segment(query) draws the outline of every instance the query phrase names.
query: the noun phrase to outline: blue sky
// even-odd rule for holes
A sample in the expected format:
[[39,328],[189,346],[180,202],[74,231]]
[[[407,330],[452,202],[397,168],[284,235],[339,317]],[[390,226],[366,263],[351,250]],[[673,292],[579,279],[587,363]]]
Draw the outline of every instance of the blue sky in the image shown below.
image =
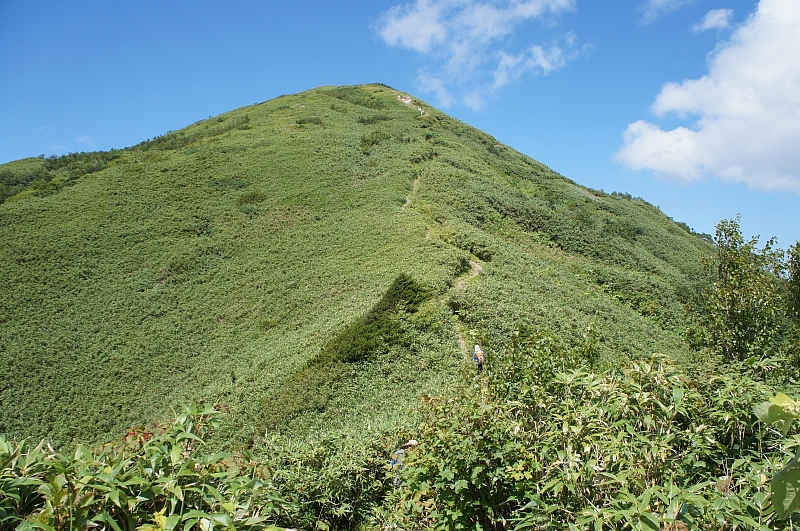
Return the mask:
[[604,2],[593,0],[387,0],[324,2],[210,2],[0,1],[0,163],[29,156],[125,147],[234,108],[319,86],[381,82],[421,98],[585,186],[640,196],[698,231],[712,233],[718,220],[741,214],[744,235],[777,236],[783,249],[800,239],[800,4],[797,0],[639,0]]

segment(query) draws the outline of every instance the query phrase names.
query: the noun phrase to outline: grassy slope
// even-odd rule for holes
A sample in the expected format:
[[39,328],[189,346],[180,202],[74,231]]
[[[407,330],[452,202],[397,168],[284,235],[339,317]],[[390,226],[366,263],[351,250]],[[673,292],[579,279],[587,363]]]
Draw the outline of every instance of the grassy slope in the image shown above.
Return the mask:
[[[683,353],[681,304],[691,298],[699,279],[698,254],[707,245],[644,202],[586,190],[481,133],[415,100],[407,106],[388,87],[322,88],[239,109],[119,153],[93,174],[54,168],[61,191],[32,198],[29,191],[0,205],[0,411],[0,432],[65,441],[104,437],[134,424],[164,417],[176,403],[194,397],[229,403],[233,412],[231,432],[244,441],[261,430],[259,409],[270,405],[269,396],[339,331],[368,310],[402,271],[434,288],[438,302],[428,313],[442,317],[409,347],[394,349],[354,368],[354,374],[338,386],[328,411],[296,421],[297,429],[395,422],[419,393],[447,389],[464,361],[457,342],[457,328],[468,342],[480,339],[495,353],[520,322],[552,331],[568,342],[578,342],[588,325],[595,328],[604,357],[635,356],[656,351]],[[453,286],[470,258],[482,262],[484,271],[461,291]],[[0,166],[0,170],[23,171],[44,161],[30,160]]]

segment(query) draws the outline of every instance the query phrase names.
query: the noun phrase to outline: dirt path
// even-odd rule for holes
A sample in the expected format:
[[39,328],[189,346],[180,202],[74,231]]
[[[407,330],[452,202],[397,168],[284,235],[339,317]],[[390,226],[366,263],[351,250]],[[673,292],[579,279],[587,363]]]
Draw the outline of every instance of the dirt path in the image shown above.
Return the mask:
[[467,276],[463,277],[457,282],[456,287],[459,290],[463,290],[465,285],[467,281],[477,276],[482,270],[483,266],[476,261],[470,260],[471,270]]
[[418,188],[419,177],[416,177],[413,182],[411,191],[409,193],[406,198],[405,204],[402,207],[404,210],[410,205],[412,197],[417,192]]
[[[474,278],[479,275],[483,268],[481,264],[473,260],[470,260],[471,270],[467,275],[460,278],[456,284],[456,289],[460,291],[464,289],[466,282]],[[458,341],[462,352],[469,353],[469,348],[463,333],[461,323],[457,322],[456,326],[458,337]]]

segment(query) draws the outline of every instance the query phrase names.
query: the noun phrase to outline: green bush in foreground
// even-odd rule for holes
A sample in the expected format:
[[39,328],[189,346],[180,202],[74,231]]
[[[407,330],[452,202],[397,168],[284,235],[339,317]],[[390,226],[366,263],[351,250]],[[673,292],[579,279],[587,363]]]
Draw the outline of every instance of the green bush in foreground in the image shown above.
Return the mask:
[[[591,353],[579,348],[569,354],[560,347],[544,347],[541,333],[527,347],[529,356],[495,356],[486,371],[453,396],[423,399],[420,424],[414,433],[381,432],[357,445],[345,437],[304,442],[275,439],[262,442],[252,454],[211,452],[201,440],[216,425],[217,411],[190,406],[170,427],[130,429],[123,441],[90,451],[79,445],[69,454],[57,454],[43,444],[36,447],[0,439],[0,529],[102,529],[146,531],[180,529],[275,529],[276,525],[316,529],[525,529],[633,529],[637,530],[742,529],[784,529],[800,524],[796,453],[800,440],[788,421],[798,416],[798,405],[781,394],[755,409],[763,424],[752,414],[752,407],[772,390],[733,367],[714,375],[679,370],[663,355],[604,372],[591,372],[582,366]],[[412,435],[420,444],[407,452],[401,469],[390,469],[387,460],[400,440]],[[548,379],[541,379],[542,355],[564,366]],[[782,420],[782,432],[769,425]]]
[[798,515],[774,507],[767,480],[793,457],[798,435],[786,440],[781,433],[759,423],[752,413],[752,405],[770,393],[769,388],[733,368],[719,374],[692,374],[677,369],[665,356],[600,373],[578,367],[579,360],[550,379],[539,378],[540,356],[564,357],[557,352],[536,351],[512,360],[495,358],[494,374],[502,373],[514,378],[514,382],[478,378],[454,397],[431,399],[422,407],[424,420],[415,437],[421,444],[405,458],[401,488],[391,495],[393,505],[385,518],[403,529],[526,529],[782,529],[800,523]]
[[26,443],[15,443],[0,437],[0,529],[33,529],[54,530],[73,529],[136,530],[147,531],[181,529],[230,529],[251,530],[274,529],[271,524],[290,510],[290,504],[279,498],[274,487],[264,476],[263,466],[243,454],[208,453],[201,438],[215,425],[218,412],[190,405],[171,426],[131,429],[120,443],[104,445],[92,451],[79,444],[70,454],[56,453],[43,443],[33,447]]

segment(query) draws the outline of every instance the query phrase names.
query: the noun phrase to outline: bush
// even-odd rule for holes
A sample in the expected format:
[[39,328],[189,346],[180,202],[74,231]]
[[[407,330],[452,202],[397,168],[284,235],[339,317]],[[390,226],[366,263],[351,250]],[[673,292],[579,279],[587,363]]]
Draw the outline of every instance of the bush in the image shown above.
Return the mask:
[[382,142],[391,138],[391,136],[381,131],[375,131],[368,134],[362,135],[361,140],[361,149],[363,153],[368,154],[370,150],[373,146],[377,145]]
[[336,384],[352,372],[351,364],[368,360],[377,353],[395,345],[405,344],[409,337],[407,324],[403,317],[416,312],[422,303],[430,297],[431,291],[406,274],[400,274],[372,309],[361,318],[352,323],[329,341],[318,354],[309,360],[302,369],[285,380],[275,393],[264,402],[262,414],[267,427],[274,428],[303,413],[324,410],[332,395]]
[[[775,430],[763,430],[751,413],[751,405],[770,390],[735,370],[713,375],[683,373],[662,355],[602,373],[583,368],[580,351],[568,356],[540,333],[515,360],[511,353],[490,360],[490,380],[479,377],[452,397],[428,400],[422,409],[423,420],[415,437],[421,444],[405,458],[401,488],[391,496],[395,514],[387,520],[404,529],[506,529],[513,523],[516,529],[762,529],[784,529],[790,523],[775,514],[766,480],[793,456],[786,450],[794,444]],[[562,365],[564,370],[541,368]],[[795,526],[800,518],[790,515]]]
[[343,101],[356,105],[372,109],[382,109],[386,107],[385,103],[362,88],[357,86],[350,87],[340,87],[324,92],[328,95]]
[[310,116],[302,118],[295,120],[298,125],[312,124],[317,125],[322,125],[322,119],[316,116]]
[[717,226],[715,241],[715,252],[704,259],[704,265],[714,282],[707,293],[700,319],[707,332],[707,346],[730,361],[751,360],[763,360],[773,357],[788,358],[787,362],[796,367],[800,353],[797,349],[798,328],[795,307],[799,291],[797,287],[797,246],[790,248],[788,263],[784,259],[783,251],[775,247],[775,239],[769,239],[761,251],[756,247],[757,239],[743,240],[737,219],[723,220]]
[[258,191],[251,191],[243,194],[236,199],[236,203],[240,206],[249,205],[253,205],[265,201],[267,198],[266,194]]
[[33,195],[42,197],[56,193],[72,181],[85,175],[97,172],[107,167],[108,163],[120,157],[122,152],[117,150],[113,150],[105,152],[91,152],[71,153],[61,156],[54,155],[47,158],[40,155],[41,163],[22,172],[14,172],[8,169],[0,171],[0,204],[10,197],[18,194],[26,190],[31,190]]
[[327,437],[309,444],[296,444],[267,441],[261,451],[264,456],[264,467],[269,469],[272,482],[290,509],[279,522],[285,525],[304,529],[337,530],[358,529],[360,524],[368,520],[376,507],[380,506],[392,486],[391,480],[386,474],[388,457],[397,446],[397,441],[389,434],[378,433],[361,445],[355,445],[345,437],[335,438]]
[[56,453],[43,443],[32,448],[26,443],[13,443],[0,436],[0,528],[7,529],[14,525],[19,529],[100,529],[153,531],[167,529],[209,529],[215,525],[244,530],[268,529],[281,516],[289,513],[289,504],[278,497],[276,490],[265,477],[263,467],[245,454],[209,453],[202,440],[216,426],[219,413],[213,409],[192,404],[172,424],[151,429],[140,427],[130,429],[121,441],[91,450],[79,445],[69,454]]
[[366,125],[372,125],[382,121],[386,121],[391,119],[390,115],[382,114],[373,114],[375,115],[364,116],[360,116],[357,120],[359,124]]

